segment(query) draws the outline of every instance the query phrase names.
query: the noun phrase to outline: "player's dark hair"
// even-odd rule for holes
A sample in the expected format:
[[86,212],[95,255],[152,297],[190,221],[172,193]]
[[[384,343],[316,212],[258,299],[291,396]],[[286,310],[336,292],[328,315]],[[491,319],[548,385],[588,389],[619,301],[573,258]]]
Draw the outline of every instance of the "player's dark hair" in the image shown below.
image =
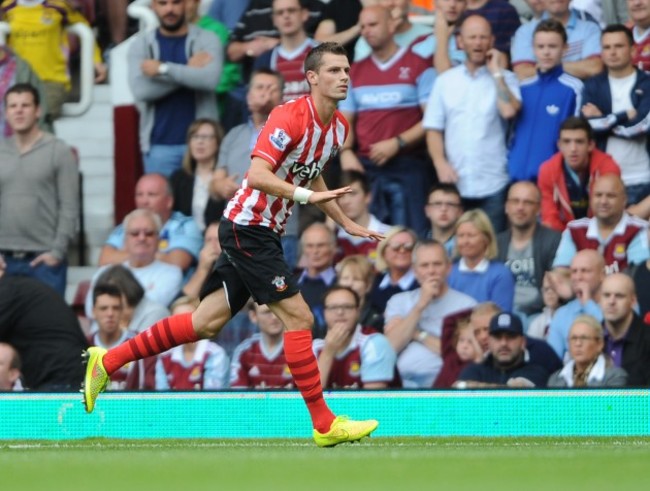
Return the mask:
[[116,265],[109,268],[100,275],[96,283],[110,283],[115,285],[120,289],[124,296],[129,307],[136,307],[140,302],[144,296],[145,293],[143,288],[130,270],[121,265]]
[[112,283],[104,282],[98,282],[95,286],[93,290],[93,306],[96,305],[97,300],[99,296],[104,295],[108,295],[111,297],[122,299],[122,292],[120,288],[116,285]]
[[332,42],[325,42],[313,48],[306,57],[304,64],[304,72],[306,73],[309,71],[317,72],[322,64],[323,55],[327,53],[338,55],[347,56],[347,50],[340,44]]
[[605,34],[616,33],[620,32],[625,34],[630,46],[634,46],[634,39],[633,34],[631,29],[626,26],[622,24],[611,24],[604,28],[601,34],[601,41]]
[[587,135],[589,141],[594,139],[593,131],[589,123],[585,118],[572,116],[565,120],[562,124],[560,128],[560,133],[565,130],[583,130]]
[[350,293],[354,298],[355,302],[355,306],[358,308],[360,305],[361,300],[358,294],[353,290],[349,287],[340,285],[336,283],[335,285],[327,289],[322,298],[323,304],[324,305],[327,298],[333,293],[339,291],[345,291]]
[[536,27],[534,31],[533,39],[537,33],[542,32],[547,32],[556,33],[560,35],[565,45],[567,42],[567,35],[566,30],[561,22],[554,19],[545,19],[540,22]]
[[370,188],[368,179],[366,174],[352,170],[344,171],[341,173],[339,182],[340,186],[338,187],[344,187],[349,186],[358,182],[363,191],[366,195],[370,192]]
[[9,95],[13,93],[19,94],[24,93],[28,93],[32,94],[35,106],[40,106],[40,95],[38,91],[34,86],[29,83],[17,83],[8,89],[4,96],[4,102],[6,106]]

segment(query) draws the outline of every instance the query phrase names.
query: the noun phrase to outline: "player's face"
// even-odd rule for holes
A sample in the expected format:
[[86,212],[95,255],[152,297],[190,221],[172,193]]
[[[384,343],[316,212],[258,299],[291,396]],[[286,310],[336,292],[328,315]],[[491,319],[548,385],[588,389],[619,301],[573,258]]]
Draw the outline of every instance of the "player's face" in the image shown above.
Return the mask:
[[351,289],[362,299],[366,296],[372,286],[367,283],[361,272],[351,265],[348,266],[344,267],[338,276],[338,280],[337,281],[339,285],[347,287]]
[[389,15],[382,9],[377,8],[367,9],[362,11],[359,18],[359,23],[362,36],[373,50],[381,49],[387,45],[392,39],[394,31],[393,23]]
[[371,194],[366,194],[361,186],[358,182],[354,182],[350,186],[353,190],[349,193],[345,194],[338,198],[338,203],[349,218],[356,222],[361,217],[367,213],[371,198]]
[[110,336],[120,330],[120,322],[123,309],[121,297],[116,297],[106,294],[104,294],[97,297],[93,310],[93,316],[97,323],[100,332]]
[[625,34],[621,32],[614,32],[612,33],[607,33],[602,36],[601,43],[602,48],[601,55],[604,65],[611,70],[621,70],[632,65],[633,48]]
[[400,232],[390,239],[384,250],[384,259],[389,268],[394,270],[405,271],[411,268],[412,262],[412,251],[415,244],[414,238],[408,232]]
[[153,0],[152,5],[151,5],[154,12],[156,14],[163,29],[170,32],[175,32],[181,29],[185,24],[185,0]]
[[643,27],[647,27],[650,23],[650,0],[628,0],[627,3],[630,18],[635,24]]
[[624,186],[620,180],[614,177],[604,176],[597,180],[593,188],[590,198],[590,202],[594,215],[599,219],[605,221],[613,221],[618,222],[625,208],[626,202],[626,198]]
[[416,278],[420,284],[432,282],[436,282],[439,284],[446,284],[447,279],[451,266],[446,255],[444,248],[440,246],[420,247],[414,255],[413,268]]
[[538,68],[543,72],[549,71],[560,64],[565,50],[565,45],[561,35],[555,32],[537,32],[534,37],[533,44],[534,52]]
[[600,304],[604,317],[608,322],[617,323],[626,318],[632,311],[636,303],[636,297],[628,282],[625,278],[615,275],[605,279],[601,287]]
[[501,365],[506,366],[511,364],[520,357],[525,347],[525,338],[522,336],[504,332],[492,334],[488,337],[489,349],[496,361]]
[[459,47],[465,51],[468,62],[477,67],[484,66],[487,62],[487,53],[492,47],[494,39],[492,35],[490,25],[486,20],[479,17],[472,17],[463,23],[460,33],[459,40]]
[[511,224],[516,227],[527,227],[532,225],[537,219],[540,209],[540,203],[538,191],[532,183],[521,182],[514,185],[510,188],[506,202],[505,211],[508,218]]
[[462,205],[459,195],[438,190],[430,194],[425,210],[425,214],[429,219],[433,227],[446,231],[455,226],[456,222],[462,213]]
[[142,266],[153,262],[158,248],[159,237],[155,224],[149,217],[143,216],[136,216],[129,221],[125,231],[125,248],[132,266]]
[[253,320],[258,326],[261,332],[269,336],[277,336],[283,332],[284,326],[278,317],[265,305],[255,305],[255,317]]
[[273,23],[281,35],[288,36],[294,35],[300,32],[303,28],[304,23],[308,21],[309,12],[301,7],[299,0],[274,0],[272,4],[272,15]]
[[217,137],[213,126],[209,124],[203,124],[197,128],[195,132],[190,137],[190,155],[198,162],[210,162],[215,160],[218,150]]
[[321,60],[321,64],[316,72],[309,71],[307,74],[312,90],[327,98],[337,101],[345,99],[347,96],[350,78],[349,74],[350,66],[346,56],[329,53],[324,53]]
[[568,13],[570,0],[543,0],[545,9],[551,16],[562,15]]
[[336,326],[339,326],[350,332],[355,328],[358,321],[359,310],[354,296],[349,291],[341,290],[336,290],[327,295],[324,301],[324,314],[326,323],[328,330]]
[[16,134],[24,134],[28,133],[37,125],[40,114],[40,108],[35,103],[33,95],[27,91],[20,93],[10,93],[7,97],[5,111],[6,118],[9,125]]
[[488,241],[484,234],[471,222],[466,222],[459,225],[456,235],[458,252],[460,256],[468,259],[475,260],[483,258],[487,250],[488,245]]
[[560,131],[560,137],[558,141],[558,147],[563,156],[565,162],[576,172],[581,172],[587,169],[589,165],[590,154],[594,147],[594,142],[589,140],[587,133],[581,129],[566,129]]
[[442,14],[446,21],[450,24],[455,24],[466,9],[467,0],[437,0],[436,5],[437,10]]
[[479,344],[483,352],[487,352],[489,348],[489,323],[494,314],[495,313],[489,312],[488,313],[476,314],[472,314],[470,318],[470,323],[474,331],[474,336]]
[[584,365],[588,364],[594,361],[602,351],[604,343],[603,339],[597,335],[592,327],[586,324],[578,323],[571,327],[568,339],[569,341],[569,350],[572,358],[577,364]]
[[173,202],[171,197],[167,193],[167,185],[165,181],[162,177],[155,175],[145,175],[140,179],[136,185],[135,196],[135,200],[136,208],[141,208],[146,209],[158,214],[164,221],[170,214]]

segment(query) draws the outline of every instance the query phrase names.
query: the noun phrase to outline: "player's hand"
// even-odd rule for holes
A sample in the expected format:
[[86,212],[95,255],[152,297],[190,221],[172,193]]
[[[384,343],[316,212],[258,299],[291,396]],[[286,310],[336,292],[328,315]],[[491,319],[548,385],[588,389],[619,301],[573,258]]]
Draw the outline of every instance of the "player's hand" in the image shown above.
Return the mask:
[[382,140],[370,145],[369,157],[376,165],[380,166],[384,165],[399,152],[399,143],[397,138],[389,138],[391,139]]
[[344,171],[356,171],[361,173],[365,173],[365,169],[356,155],[355,152],[350,150],[340,153],[339,160],[340,158],[341,169]]
[[38,265],[43,263],[48,266],[52,267],[58,265],[61,261],[48,252],[44,252],[31,261],[30,264],[31,267],[35,267]]
[[602,116],[602,113],[599,108],[595,105],[591,103],[587,103],[582,106],[581,111],[582,115],[587,118],[594,117],[598,117]]
[[372,239],[376,241],[380,241],[384,239],[384,235],[374,231],[370,230],[351,221],[350,220],[350,224],[346,225],[344,228],[348,234],[355,236]]
[[211,62],[213,58],[209,53],[204,51],[201,51],[194,54],[187,62],[187,66],[197,68],[201,68],[205,66]]
[[161,63],[159,60],[151,59],[145,59],[141,64],[141,69],[144,75],[151,77],[157,76],[159,73],[159,67]]
[[435,164],[435,169],[437,174],[438,180],[442,183],[458,183],[458,176],[454,168],[446,161],[442,161]]
[[328,202],[334,200],[343,195],[352,192],[352,188],[349,186],[332,190],[322,191],[317,191],[313,192],[309,198],[308,202],[312,204],[318,204]]

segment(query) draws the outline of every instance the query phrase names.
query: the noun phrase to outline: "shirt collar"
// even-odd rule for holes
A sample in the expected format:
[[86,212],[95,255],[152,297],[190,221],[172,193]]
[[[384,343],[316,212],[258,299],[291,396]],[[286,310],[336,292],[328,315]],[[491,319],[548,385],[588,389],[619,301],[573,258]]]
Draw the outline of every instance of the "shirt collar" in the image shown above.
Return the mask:
[[[601,382],[605,377],[606,363],[604,355],[600,354],[587,377],[587,385],[593,381]],[[559,375],[566,382],[568,387],[573,387],[574,383],[573,376],[575,362],[571,359],[561,371]]]
[[[615,236],[619,236],[624,234],[630,219],[630,215],[624,212],[621,218],[614,229],[608,240]],[[586,234],[587,238],[593,239],[601,242],[598,226],[597,217],[592,217],[589,221],[587,230]]]
[[[397,285],[401,290],[406,291],[411,285],[414,281],[415,277],[411,268],[407,273],[398,280]],[[379,284],[379,289],[383,290],[393,285],[390,278],[390,275],[387,271]]]
[[[578,20],[579,20],[577,15],[574,9],[570,9],[570,13],[568,21],[566,26],[565,27],[566,31],[571,30],[575,27]],[[540,20],[545,20],[550,18],[550,14],[549,13],[545,11],[542,16]]]
[[467,272],[484,273],[488,270],[490,262],[487,258],[483,258],[473,269],[468,266],[463,257],[461,257],[459,261],[459,272]]
[[319,279],[323,281],[328,286],[332,284],[336,278],[336,272],[333,267],[329,267],[329,268],[323,271],[312,277],[308,275],[307,269],[303,270],[300,276],[299,281],[300,283],[306,279],[315,280]]

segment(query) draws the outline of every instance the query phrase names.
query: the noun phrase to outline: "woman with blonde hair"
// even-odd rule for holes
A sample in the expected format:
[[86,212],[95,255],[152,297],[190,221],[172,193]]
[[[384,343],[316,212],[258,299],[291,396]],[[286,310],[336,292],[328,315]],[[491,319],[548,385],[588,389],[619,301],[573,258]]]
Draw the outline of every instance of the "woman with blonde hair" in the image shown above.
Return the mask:
[[209,190],[217,162],[217,157],[222,138],[222,128],[218,123],[210,119],[204,118],[195,120],[189,127],[187,134],[187,150],[183,159],[182,168],[175,171],[170,178],[170,182],[174,198],[173,209],[193,218],[200,230],[204,230],[209,223],[219,220],[225,206],[225,201],[211,195]]
[[604,333],[602,325],[594,317],[587,315],[580,315],[574,320],[569,333],[568,342],[571,358],[562,369],[552,374],[547,384],[548,387],[621,387],[627,384],[627,373],[621,368],[614,366],[611,360],[602,352],[604,347]]
[[419,286],[411,267],[412,263],[412,252],[417,240],[417,235],[410,229],[403,226],[395,226],[388,231],[384,239],[379,244],[377,248],[376,268],[380,273],[375,279],[369,295],[370,303],[379,312],[384,312],[388,301],[394,294],[412,290]]
[[492,301],[506,311],[512,311],[513,306],[515,281],[510,269],[500,262],[493,259],[497,256],[497,245],[495,233],[489,218],[486,213],[479,209],[474,209],[466,212],[460,217],[456,225],[456,255],[460,259],[453,264],[449,279],[449,287],[472,296],[478,303]]

